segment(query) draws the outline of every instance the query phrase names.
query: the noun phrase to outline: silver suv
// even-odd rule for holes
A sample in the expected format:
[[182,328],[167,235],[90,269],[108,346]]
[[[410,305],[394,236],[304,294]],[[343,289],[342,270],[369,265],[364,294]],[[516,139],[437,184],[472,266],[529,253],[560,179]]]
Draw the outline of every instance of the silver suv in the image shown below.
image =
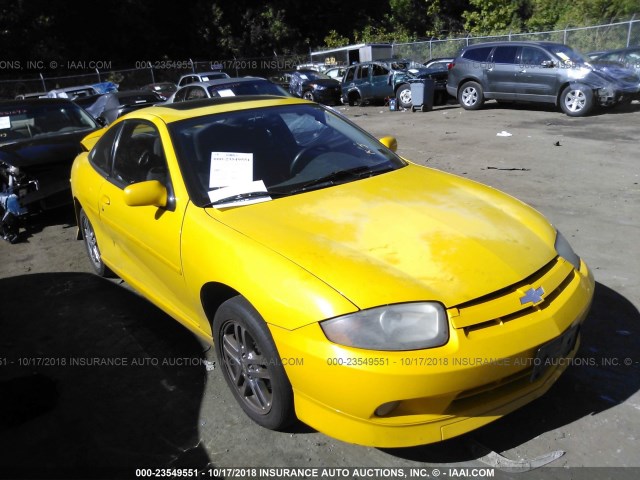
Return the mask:
[[447,90],[449,94],[456,97],[463,108],[473,110],[481,108],[485,99],[494,99],[501,103],[519,101],[548,103],[558,105],[569,116],[585,116],[597,105],[608,106],[638,98],[640,90],[640,78],[632,71],[625,69],[614,71],[596,71],[583,56],[566,45],[548,42],[491,42],[464,47],[456,58],[449,72]]

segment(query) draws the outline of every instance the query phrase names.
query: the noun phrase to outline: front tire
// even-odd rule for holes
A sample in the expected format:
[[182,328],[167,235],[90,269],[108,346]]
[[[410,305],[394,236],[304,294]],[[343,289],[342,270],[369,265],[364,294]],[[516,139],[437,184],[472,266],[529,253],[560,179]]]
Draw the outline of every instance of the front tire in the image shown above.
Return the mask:
[[240,296],[236,296],[223,303],[215,314],[213,325],[213,332],[216,352],[224,377],[236,400],[247,415],[259,425],[272,430],[280,430],[288,426],[294,419],[293,395],[291,386],[274,343],[265,322],[260,315],[247,300]]
[[576,117],[584,116],[590,113],[594,106],[594,100],[593,91],[588,87],[581,84],[571,86],[567,86],[562,92],[560,98],[560,105],[563,112],[569,116]]
[[465,110],[477,110],[481,108],[484,102],[482,86],[476,82],[471,81],[464,83],[458,92],[458,102]]
[[409,85],[405,84],[399,87],[396,93],[396,98],[399,106],[405,109],[412,109],[412,102],[411,89]]
[[103,262],[94,229],[85,212],[81,207],[78,217],[79,221],[79,226],[81,230],[84,242],[92,267],[97,275],[103,277],[114,277],[113,273]]
[[313,94],[310,90],[308,90],[303,93],[303,99],[310,101],[315,101]]

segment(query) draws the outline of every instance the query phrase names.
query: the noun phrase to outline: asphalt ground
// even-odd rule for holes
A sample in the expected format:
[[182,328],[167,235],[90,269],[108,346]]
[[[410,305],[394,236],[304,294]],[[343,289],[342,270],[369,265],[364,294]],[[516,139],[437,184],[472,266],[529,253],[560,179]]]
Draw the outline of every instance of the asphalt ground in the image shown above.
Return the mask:
[[[118,281],[93,276],[82,242],[76,241],[72,213],[64,209],[34,219],[27,241],[16,245],[0,242],[0,478],[150,478],[151,469],[186,469],[154,472],[165,475],[230,478],[248,477],[279,478],[291,473],[318,479],[327,467],[324,478],[429,478],[439,476],[511,478],[640,478],[640,393],[640,221],[640,169],[638,158],[640,103],[582,118],[570,118],[552,108],[500,106],[491,102],[481,111],[467,112],[455,105],[436,107],[432,112],[392,112],[382,106],[337,108],[375,136],[396,135],[400,154],[418,163],[486,183],[522,199],[545,214],[564,234],[593,270],[597,283],[593,307],[582,332],[582,342],[576,360],[547,395],[512,414],[474,432],[440,444],[401,449],[367,448],[336,441],[299,423],[286,432],[270,432],[252,423],[235,403],[211,354],[187,330]],[[546,467],[534,469],[536,460],[563,453]]]

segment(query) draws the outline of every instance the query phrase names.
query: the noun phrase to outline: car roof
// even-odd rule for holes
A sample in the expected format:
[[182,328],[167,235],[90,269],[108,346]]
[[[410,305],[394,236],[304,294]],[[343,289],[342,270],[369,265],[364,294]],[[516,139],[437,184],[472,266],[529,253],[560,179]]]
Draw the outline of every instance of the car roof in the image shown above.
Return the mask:
[[495,41],[493,42],[486,42],[470,45],[463,48],[465,50],[476,48],[484,47],[505,46],[505,45],[520,46],[532,45],[544,47],[557,46],[568,46],[561,43],[556,42],[544,41]]
[[182,75],[180,78],[183,78],[189,76],[198,76],[214,74],[227,74],[221,70],[216,70],[218,71],[211,71],[193,72]]
[[261,108],[284,105],[303,104],[311,104],[308,101],[296,98],[271,95],[245,95],[247,96],[225,97],[210,98],[170,104],[160,104],[137,111],[135,115],[139,117],[152,116],[160,119],[166,123],[172,123],[178,121],[201,116],[219,113],[256,108]]
[[184,86],[179,89],[195,86],[207,87],[210,86],[217,86],[231,84],[242,83],[246,83],[258,81],[263,82],[267,82],[270,80],[260,77],[232,77],[228,78],[222,78],[201,82],[194,82]]
[[71,99],[65,98],[30,98],[26,99],[20,99],[0,100],[0,106],[3,107],[14,105],[32,105],[59,104],[69,104],[76,105]]

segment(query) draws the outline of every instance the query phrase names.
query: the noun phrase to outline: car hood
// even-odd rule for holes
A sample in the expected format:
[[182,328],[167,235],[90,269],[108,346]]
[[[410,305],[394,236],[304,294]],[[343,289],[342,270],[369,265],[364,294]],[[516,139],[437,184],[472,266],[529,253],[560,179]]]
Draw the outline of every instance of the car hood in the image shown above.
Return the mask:
[[311,80],[305,80],[302,85],[306,86],[312,84],[318,85],[326,87],[336,87],[340,86],[340,82],[336,80],[330,79],[319,79],[313,80],[309,79]]
[[401,169],[374,177],[324,189],[253,205],[220,210],[208,209],[210,214],[227,225],[282,255],[325,282],[360,308],[410,301],[437,300],[449,308],[493,292],[520,281],[538,270],[556,256],[553,246],[555,230],[541,215],[522,203],[489,187],[427,168],[410,165]]
[[62,163],[71,165],[76,155],[82,151],[80,141],[92,130],[81,130],[83,131],[66,133],[61,135],[36,137],[29,140],[0,145],[0,160],[7,164],[23,169],[31,167],[45,166],[58,163]]

